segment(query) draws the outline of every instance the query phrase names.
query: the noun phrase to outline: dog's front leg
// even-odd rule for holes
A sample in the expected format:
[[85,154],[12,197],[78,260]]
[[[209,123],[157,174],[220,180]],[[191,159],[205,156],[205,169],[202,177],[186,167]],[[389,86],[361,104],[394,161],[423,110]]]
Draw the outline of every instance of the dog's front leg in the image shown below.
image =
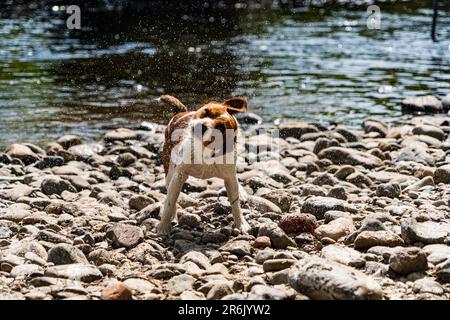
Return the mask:
[[243,233],[248,233],[251,227],[247,222],[242,214],[240,207],[239,193],[239,184],[237,178],[235,174],[230,177],[224,179],[225,187],[227,191],[228,198],[232,208],[232,213],[234,221],[235,226]]
[[177,171],[173,173],[167,188],[167,193],[164,205],[161,216],[161,220],[157,227],[158,234],[169,234],[171,227],[171,221],[176,218],[176,203],[180,193],[183,185],[187,178],[188,177],[181,172]]

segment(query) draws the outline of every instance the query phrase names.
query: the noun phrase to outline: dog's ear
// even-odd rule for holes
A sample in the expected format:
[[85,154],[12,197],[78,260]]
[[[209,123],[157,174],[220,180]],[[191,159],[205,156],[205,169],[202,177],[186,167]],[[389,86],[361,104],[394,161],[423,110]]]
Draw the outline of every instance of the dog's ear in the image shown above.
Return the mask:
[[226,107],[228,112],[231,114],[239,112],[245,112],[247,109],[247,101],[246,97],[235,97],[237,98],[232,98],[224,101],[223,103]]

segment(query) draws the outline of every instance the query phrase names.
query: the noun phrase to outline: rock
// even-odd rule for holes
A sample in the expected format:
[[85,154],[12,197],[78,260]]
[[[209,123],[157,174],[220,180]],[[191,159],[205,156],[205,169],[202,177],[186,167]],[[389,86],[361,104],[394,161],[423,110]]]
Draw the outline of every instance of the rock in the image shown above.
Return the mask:
[[338,186],[331,188],[327,196],[330,197],[337,198],[335,199],[347,200],[348,197],[346,192],[345,189],[345,188]]
[[118,261],[114,258],[113,253],[104,249],[98,249],[91,251],[88,255],[88,260],[92,262],[96,265],[99,266],[104,264],[108,264],[115,265],[119,264],[119,261]]
[[61,137],[56,141],[56,142],[61,145],[64,149],[68,149],[73,146],[82,144],[82,138],[79,137],[75,135],[65,135]]
[[146,280],[138,278],[129,278],[122,282],[126,285],[132,290],[133,294],[145,294],[151,292],[155,287],[153,284]]
[[270,201],[258,196],[256,196],[251,195],[248,199],[248,205],[258,211],[262,213],[271,212],[278,213],[282,213],[281,209],[276,205]]
[[132,154],[127,152],[120,155],[118,156],[116,160],[119,165],[123,167],[126,167],[136,162],[137,160],[137,158]]
[[249,242],[244,240],[234,240],[236,241],[231,241],[227,243],[220,248],[223,251],[227,251],[239,257],[242,257],[246,255],[250,255],[253,249],[252,248]]
[[436,97],[429,95],[426,96],[423,96],[403,99],[401,103],[402,112],[414,113],[415,112],[440,113],[444,112],[443,105]]
[[319,130],[315,127],[311,125],[307,124],[300,123],[294,124],[296,123],[292,124],[283,124],[279,126],[279,134],[281,138],[285,139],[289,137],[294,137],[292,138],[300,139],[303,134],[310,133],[319,132]]
[[278,225],[284,232],[288,233],[300,233],[307,232],[313,234],[315,229],[319,226],[316,219],[314,215],[308,214],[291,214],[287,215],[284,215],[281,219]]
[[179,220],[178,224],[181,226],[187,226],[193,228],[200,226],[201,222],[201,217],[195,214],[185,213],[179,219]]
[[195,251],[190,251],[182,256],[180,260],[180,263],[192,262],[202,269],[205,270],[211,267],[209,260],[203,253]]
[[421,242],[425,244],[444,243],[445,241],[449,241],[450,233],[450,223],[439,223],[431,221],[418,222],[413,218],[409,218],[407,219],[403,219],[400,221],[401,229],[401,233],[404,240],[408,243]]
[[129,129],[123,128],[119,128],[115,130],[107,132],[104,137],[105,142],[114,142],[119,141],[134,140],[138,138],[137,134],[133,131]]
[[376,195],[380,197],[399,198],[401,193],[401,188],[399,184],[395,183],[386,183],[378,186],[376,190]]
[[372,155],[355,150],[346,148],[338,147],[331,147],[320,151],[318,155],[319,159],[327,159],[331,160],[333,164],[344,165],[360,165],[370,169],[380,166],[382,164],[382,160]]
[[193,284],[196,280],[195,278],[191,276],[186,274],[182,274],[182,275],[175,276],[170,279],[167,285],[169,290],[170,290],[172,295],[178,295],[184,292],[185,291],[192,289]]
[[356,238],[354,244],[355,249],[360,250],[364,250],[374,246],[386,246],[390,247],[401,246],[403,245],[403,240],[399,236],[392,232],[388,231],[362,231]]
[[340,238],[349,234],[355,230],[352,220],[345,218],[338,218],[334,220],[325,225],[322,225],[315,229],[316,238],[321,239],[326,237],[332,239],[336,241]]
[[125,284],[121,282],[119,282],[114,284],[110,285],[103,289],[103,290],[101,294],[101,300],[115,300],[113,301],[122,300],[133,300],[132,296],[132,292],[130,288]]
[[446,96],[442,98],[442,104],[444,111],[445,112],[446,112],[450,111],[450,94],[447,94]]
[[152,204],[156,202],[151,198],[143,195],[138,195],[130,198],[129,202],[128,202],[130,209],[139,211]]
[[265,236],[261,236],[256,238],[253,244],[253,247],[260,249],[269,248],[271,247],[271,241],[269,237]]
[[5,151],[5,155],[6,154],[12,158],[20,159],[25,165],[28,165],[33,163],[39,160],[39,156],[34,152],[28,146],[21,144],[12,144],[12,145],[8,147]]
[[385,124],[380,121],[372,119],[368,119],[363,121],[363,128],[366,133],[369,133],[374,132],[378,133],[381,138],[383,138],[387,136],[387,128]]
[[336,178],[343,180],[345,180],[347,176],[351,175],[352,173],[356,172],[356,170],[353,166],[347,165],[343,165],[345,166],[340,167],[334,174]]
[[132,248],[136,246],[140,242],[144,239],[144,234],[141,228],[134,226],[126,224],[119,223],[114,226],[110,231],[110,238],[112,241],[112,245],[117,248],[122,247],[128,248]]
[[210,300],[217,300],[222,298],[228,295],[233,293],[232,287],[231,287],[230,283],[226,281],[222,281],[217,283],[212,286],[207,295],[207,299]]
[[82,144],[80,145],[76,145],[69,148],[68,151],[75,156],[75,158],[79,161],[86,161],[88,160],[95,155],[103,150],[102,146],[98,144]]
[[273,190],[264,194],[262,197],[272,202],[284,212],[288,212],[291,206],[293,199],[292,194],[289,192],[285,190]]
[[380,285],[371,277],[350,267],[340,264],[336,262],[313,256],[309,256],[298,261],[291,269],[289,273],[289,284],[296,290],[312,299],[355,300],[382,299],[382,291]]
[[446,140],[445,139],[445,134],[443,130],[437,127],[429,125],[420,125],[413,128],[412,133],[415,135],[426,135],[434,138],[440,141]]
[[419,279],[415,281],[413,287],[413,291],[416,293],[430,293],[436,295],[440,295],[444,294],[444,290],[442,286],[432,278],[428,277],[420,279]]
[[450,184],[450,164],[446,164],[448,165],[444,165],[436,169],[434,173],[434,179],[435,183],[441,183]]
[[389,265],[392,270],[398,273],[403,274],[408,274],[413,272],[426,271],[428,268],[427,255],[419,248],[408,247],[410,248],[400,248],[395,250],[391,256],[389,260]]
[[314,215],[317,219],[322,219],[325,213],[332,210],[343,211],[352,213],[356,213],[357,211],[355,207],[342,200],[330,197],[315,196],[308,199],[303,203],[301,210],[305,213],[310,213]]
[[64,164],[64,158],[63,158],[59,156],[45,156],[37,162],[34,166],[39,169],[42,170],[46,168],[51,168],[56,166],[60,166]]
[[269,259],[265,261],[264,260],[263,267],[264,272],[270,272],[279,271],[288,268],[294,264],[296,260],[290,259]]
[[61,278],[75,280],[83,282],[92,282],[100,279],[103,277],[102,274],[95,266],[83,264],[66,264],[64,265],[54,266],[48,267],[45,271],[44,275],[50,277]]
[[41,187],[42,191],[47,195],[48,195],[56,194],[61,195],[62,191],[77,192],[76,188],[69,182],[60,178],[60,177],[55,176],[51,176],[42,180]]
[[423,251],[427,254],[427,258],[428,262],[433,264],[436,265],[444,261],[449,257],[450,257],[450,247],[449,245],[439,244],[430,244],[422,248]]
[[39,265],[33,264],[21,264],[23,265],[18,265],[13,268],[10,273],[10,276],[14,278],[26,277],[31,276],[34,274],[39,274],[39,272],[42,276],[42,269]]
[[259,124],[263,121],[261,117],[254,113],[248,112],[250,113],[241,113],[237,114],[236,119],[237,119],[239,123],[248,124]]
[[281,300],[292,299],[293,295],[294,292],[290,293],[289,290],[282,290],[267,286],[259,284],[255,284],[257,285],[252,286],[250,294],[248,298],[250,300]]
[[437,279],[443,283],[450,283],[450,258],[448,258],[448,259],[436,266],[436,275]]
[[143,209],[137,214],[135,218],[138,223],[140,224],[145,220],[151,218],[158,218],[162,205],[160,202],[158,202],[149,205]]
[[19,241],[13,241],[7,249],[3,251],[3,255],[7,255],[10,254],[15,255],[19,257],[24,257],[26,253],[31,252],[35,254],[46,261],[48,257],[47,252],[45,249],[38,241],[26,239],[23,239]]
[[353,249],[341,245],[331,244],[333,245],[328,245],[324,247],[321,251],[321,256],[326,259],[331,260],[343,264],[353,267],[359,268],[365,266],[365,261],[362,257],[361,253]]
[[271,242],[273,248],[282,249],[284,249],[289,246],[296,246],[296,244],[292,239],[287,236],[285,232],[274,223],[268,223],[261,225],[258,232],[258,237],[262,236],[266,236],[270,238]]
[[427,176],[422,179],[411,185],[404,190],[407,192],[413,192],[418,191],[422,188],[426,186],[435,186],[435,185],[433,177],[429,176]]
[[56,265],[70,264],[79,263],[84,264],[88,264],[88,261],[82,251],[75,247],[71,245],[63,243],[61,243],[52,247],[48,252],[48,261],[53,263]]

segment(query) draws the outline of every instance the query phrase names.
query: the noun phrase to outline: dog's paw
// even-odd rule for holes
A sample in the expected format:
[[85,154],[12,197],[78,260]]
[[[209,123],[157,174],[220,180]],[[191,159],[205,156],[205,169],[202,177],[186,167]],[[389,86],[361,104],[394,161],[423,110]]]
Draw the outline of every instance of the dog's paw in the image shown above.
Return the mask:
[[168,235],[170,232],[172,227],[171,224],[165,224],[159,223],[156,228],[158,234],[161,235]]
[[248,200],[248,196],[249,198],[248,194],[244,188],[240,184],[239,186],[239,199],[241,203],[246,203]]
[[251,227],[245,220],[236,225],[236,228],[243,234],[248,234],[251,229]]

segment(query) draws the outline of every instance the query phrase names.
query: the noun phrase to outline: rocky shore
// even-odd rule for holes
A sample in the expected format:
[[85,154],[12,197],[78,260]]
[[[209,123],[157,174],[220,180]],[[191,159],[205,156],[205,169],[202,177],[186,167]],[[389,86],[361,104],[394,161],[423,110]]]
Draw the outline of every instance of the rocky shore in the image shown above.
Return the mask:
[[[450,299],[450,119],[444,116],[420,117],[392,126],[375,119],[365,119],[360,130],[310,123],[283,124],[279,126],[279,158],[271,159],[271,150],[256,154],[244,150],[257,150],[266,143],[243,132],[238,177],[248,196],[242,204],[243,212],[252,227],[250,235],[242,235],[232,228],[230,209],[222,181],[188,179],[179,200],[179,222],[168,237],[160,237],[155,233],[160,207],[166,191],[160,153],[163,141],[163,126],[145,123],[131,130],[122,128],[106,133],[100,143],[83,142],[83,137],[65,136],[42,147],[29,144],[13,144],[0,154],[0,299],[365,299]],[[250,114],[241,122],[253,122]],[[257,162],[245,163],[250,158],[258,158]]]

